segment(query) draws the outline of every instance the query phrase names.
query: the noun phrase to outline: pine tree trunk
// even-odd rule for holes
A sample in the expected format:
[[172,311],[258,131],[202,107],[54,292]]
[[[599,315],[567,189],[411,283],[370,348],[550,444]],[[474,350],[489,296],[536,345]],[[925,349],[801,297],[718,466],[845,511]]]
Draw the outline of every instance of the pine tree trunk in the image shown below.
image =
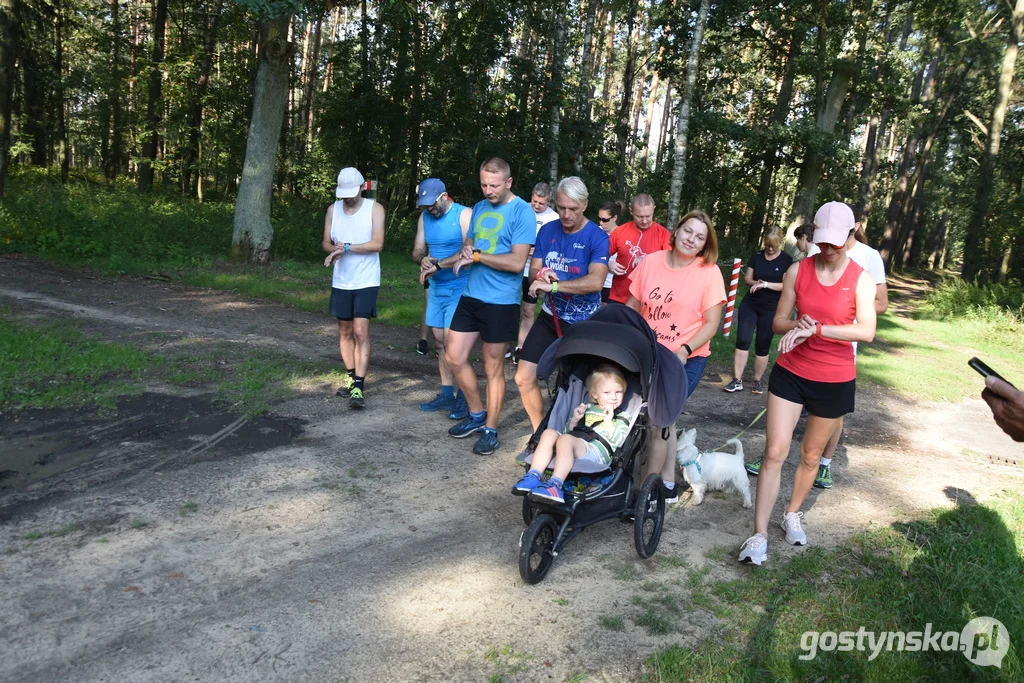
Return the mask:
[[107,179],[111,181],[116,179],[122,168],[124,153],[123,134],[124,123],[123,119],[121,55],[122,31],[120,13],[120,0],[110,0],[111,28],[111,92],[110,97],[111,119],[111,143],[105,171]]
[[217,31],[223,8],[223,0],[216,0],[214,12],[207,25],[204,38],[204,52],[201,59],[196,87],[193,91],[186,122],[188,140],[182,155],[182,171],[181,192],[198,194],[198,180],[201,172],[199,166],[200,140],[204,101],[208,87],[217,37]]
[[990,274],[986,272],[987,266],[982,248],[986,237],[986,222],[988,215],[997,156],[999,152],[1001,136],[1015,70],[1015,65],[1024,27],[1024,0],[1016,0],[1013,12],[1009,34],[1000,70],[985,152],[982,157],[977,187],[964,247],[963,280],[970,281]]
[[58,146],[57,157],[60,170],[61,183],[66,183],[68,178],[70,161],[69,155],[66,118],[66,108],[64,84],[64,11],[63,0],[57,0],[55,7],[55,69],[57,76],[57,85],[55,89],[57,113],[56,137]]
[[674,227],[679,214],[679,207],[682,185],[685,174],[690,112],[695,91],[699,55],[709,10],[709,0],[701,0],[696,23],[693,31],[687,65],[685,86],[676,124],[674,151],[674,163],[671,179],[668,213],[668,227]]
[[152,187],[154,176],[153,164],[156,159],[160,140],[159,129],[161,118],[160,114],[162,87],[162,69],[164,57],[165,31],[167,16],[167,0],[152,0],[153,16],[153,27],[151,60],[149,78],[149,91],[147,103],[145,141],[142,146],[142,159],[139,166],[138,187],[141,191],[147,191]]
[[646,176],[650,148],[652,141],[652,133],[653,115],[657,101],[657,96],[660,85],[660,80],[659,73],[655,70],[653,76],[651,89],[647,104],[647,112],[642,140],[643,150],[642,148],[640,163],[640,173]]
[[5,184],[9,161],[9,147],[13,99],[13,89],[15,77],[15,63],[18,46],[18,9],[16,0],[0,0],[0,199],[4,196]]
[[[772,180],[778,165],[778,154],[781,142],[772,145],[761,157],[761,172],[759,180],[758,193],[746,238],[747,244],[755,244],[759,242],[764,229],[768,201],[771,193]],[[772,127],[780,131],[784,127],[789,115],[797,61],[800,55],[804,38],[806,34],[806,28],[798,24],[793,29],[776,104],[771,121]]]
[[[811,222],[818,186],[824,169],[825,151],[820,145],[809,145],[800,168],[797,188],[794,198],[789,230],[791,231],[801,224]],[[840,61],[836,65],[827,89],[823,106],[817,117],[816,129],[823,139],[832,139],[853,73],[854,66],[847,61]]]
[[611,108],[611,91],[614,78],[613,59],[614,61],[614,40],[616,31],[616,27],[614,19],[614,6],[608,10],[607,31],[607,37],[605,55],[604,76],[602,90],[602,97],[601,102],[603,103],[605,112],[610,112]]
[[591,95],[590,94],[590,81],[593,56],[593,43],[594,27],[599,0],[587,0],[587,6],[584,24],[584,31],[583,50],[580,61],[580,82],[577,99],[576,136],[577,144],[573,156],[573,167],[577,174],[582,172],[583,162],[588,146]]
[[636,67],[638,38],[635,37],[638,11],[638,0],[630,0],[627,9],[627,57],[624,65],[621,92],[621,100],[615,129],[617,166],[615,178],[616,196],[625,197],[627,193],[625,174],[626,166],[626,154],[629,132],[629,127]]
[[548,154],[549,158],[549,171],[552,185],[558,182],[559,161],[560,128],[562,93],[562,67],[565,32],[565,24],[564,13],[556,10],[556,18],[554,24],[554,37],[552,55],[552,64],[550,88],[550,134]]
[[314,29],[312,58],[307,71],[308,74],[304,99],[305,104],[304,109],[305,151],[309,152],[312,148],[314,133],[314,120],[316,87],[319,70],[320,57],[322,42],[322,28],[323,20],[322,16],[317,16]]
[[673,84],[670,78],[666,83],[665,94],[662,107],[662,115],[661,126],[658,139],[656,157],[654,170],[661,170],[664,160],[664,154],[667,148],[668,133],[670,129],[670,122],[672,118],[672,105],[671,107]]
[[270,220],[271,199],[275,172],[275,161],[287,103],[289,67],[293,46],[288,40],[288,28],[292,18],[289,14],[266,22],[261,22],[259,26],[260,41],[259,60],[245,158],[235,207],[232,252],[234,258],[256,264],[267,264],[274,230]]

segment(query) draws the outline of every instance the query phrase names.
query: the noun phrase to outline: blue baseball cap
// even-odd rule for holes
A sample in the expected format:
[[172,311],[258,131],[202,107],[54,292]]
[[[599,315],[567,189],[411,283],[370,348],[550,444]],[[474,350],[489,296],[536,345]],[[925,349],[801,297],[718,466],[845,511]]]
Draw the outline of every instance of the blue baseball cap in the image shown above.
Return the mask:
[[426,178],[419,185],[417,193],[417,205],[421,207],[430,206],[436,202],[440,195],[446,192],[446,186],[440,179],[434,178]]

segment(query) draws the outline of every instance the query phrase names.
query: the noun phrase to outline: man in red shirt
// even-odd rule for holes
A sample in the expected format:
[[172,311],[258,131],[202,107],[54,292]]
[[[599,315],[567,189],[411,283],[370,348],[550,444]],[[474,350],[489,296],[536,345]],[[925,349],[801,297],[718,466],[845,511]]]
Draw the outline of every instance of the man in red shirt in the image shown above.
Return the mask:
[[630,211],[632,220],[617,227],[609,237],[609,256],[616,255],[615,262],[610,263],[610,269],[614,276],[610,293],[610,300],[626,304],[630,295],[631,273],[649,253],[671,249],[671,234],[665,227],[653,221],[655,207],[653,199],[649,194],[638,194],[633,199]]

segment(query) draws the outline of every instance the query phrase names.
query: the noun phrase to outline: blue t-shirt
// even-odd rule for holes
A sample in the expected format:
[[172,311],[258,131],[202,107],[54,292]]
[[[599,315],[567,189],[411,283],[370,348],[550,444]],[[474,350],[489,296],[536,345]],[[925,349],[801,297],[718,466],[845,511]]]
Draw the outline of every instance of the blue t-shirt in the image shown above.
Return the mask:
[[[519,244],[533,245],[536,237],[536,215],[529,203],[517,197],[498,207],[485,200],[478,202],[473,209],[468,236],[473,242],[474,248],[489,254],[511,254],[512,245]],[[523,285],[521,271],[509,272],[499,271],[478,262],[470,266],[468,280],[462,295],[493,304],[519,304]]]
[[[424,239],[427,245],[430,256],[436,259],[443,259],[451,256],[461,249],[464,241],[460,221],[461,213],[466,207],[453,202],[448,211],[439,218],[435,218],[427,212],[422,213],[424,233]],[[462,287],[468,275],[467,269],[461,269],[459,275],[455,276],[452,268],[439,269],[428,281],[432,287]]]
[[[580,231],[566,235],[560,221],[553,221],[543,226],[537,235],[533,258],[540,258],[544,267],[552,268],[557,274],[559,281],[573,280],[586,276],[592,263],[608,264],[609,240],[607,233],[589,220]],[[550,305],[554,305],[557,317],[571,324],[588,318],[601,307],[601,288],[590,294],[574,294],[551,293],[545,294],[544,309],[551,314]]]

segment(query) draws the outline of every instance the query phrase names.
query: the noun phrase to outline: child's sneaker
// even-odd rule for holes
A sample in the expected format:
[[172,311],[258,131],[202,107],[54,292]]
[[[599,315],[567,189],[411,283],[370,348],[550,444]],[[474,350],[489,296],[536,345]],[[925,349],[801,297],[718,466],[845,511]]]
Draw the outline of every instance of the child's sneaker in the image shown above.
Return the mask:
[[752,388],[752,393],[756,395],[760,395],[764,393],[764,387],[763,380],[754,380]]
[[803,546],[807,545],[807,538],[805,532],[803,531],[801,522],[803,513],[799,511],[797,512],[785,513],[781,525],[782,529],[786,531],[786,539],[789,544]]
[[532,496],[543,499],[559,503],[565,503],[564,499],[562,487],[557,481],[553,483],[549,481],[538,485],[530,492]]
[[456,398],[454,406],[449,413],[448,417],[452,420],[462,420],[469,416],[468,404],[463,394],[460,393]]
[[758,477],[763,461],[763,456],[749,463],[745,464],[745,469],[748,473]]
[[512,495],[525,495],[541,484],[542,482],[540,478],[535,471],[531,470],[525,474],[514,486],[512,490]]
[[664,493],[665,502],[666,506],[678,503],[679,499],[679,486],[677,483],[671,490],[662,482],[662,486]]
[[767,540],[766,535],[759,533],[748,538],[743,544],[738,558],[738,562],[752,564],[758,566],[762,565],[767,559]]

